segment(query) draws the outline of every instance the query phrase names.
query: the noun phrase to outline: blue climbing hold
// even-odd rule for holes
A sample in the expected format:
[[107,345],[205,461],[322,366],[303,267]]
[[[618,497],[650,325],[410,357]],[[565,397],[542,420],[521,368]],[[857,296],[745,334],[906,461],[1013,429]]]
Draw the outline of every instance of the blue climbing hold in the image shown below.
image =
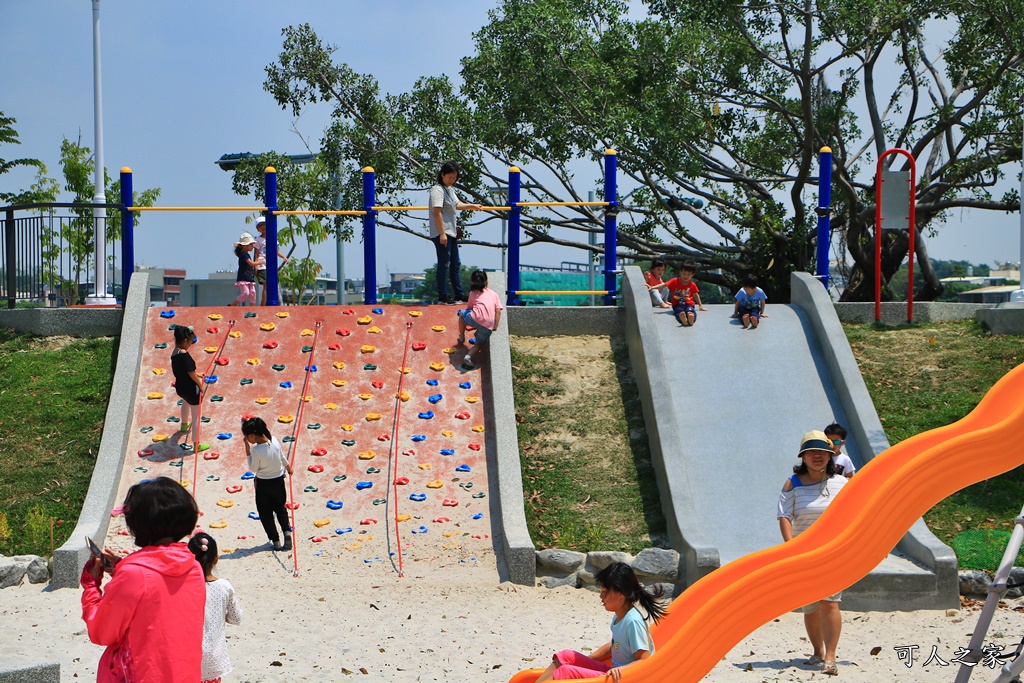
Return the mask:
[[260,518],[258,512],[254,511],[252,511],[248,513],[248,517],[253,520],[259,520]]
[[217,382],[218,380],[218,376],[214,375],[207,375],[204,380],[206,384],[212,384]]
[[278,385],[282,388],[288,389],[292,388],[292,383],[289,381],[284,381]]
[[317,372],[317,365],[313,364],[315,365],[310,365],[305,367],[305,371],[310,372]]
[[175,317],[175,312],[176,311],[172,310],[161,311],[160,316],[163,318],[171,318]]
[[440,454],[443,455],[454,455],[454,449],[446,448],[440,450]]
[[411,440],[415,442],[421,442],[426,440],[426,435],[422,434],[414,434],[416,435],[412,435]]
[[232,433],[222,432],[217,435],[217,438],[221,440],[227,440],[232,438]]
[[471,387],[471,382],[467,381],[466,381],[459,383],[459,388],[466,389],[470,389]]
[[421,525],[420,527],[419,527],[410,531],[414,534],[424,534],[428,531],[427,527]]
[[437,379],[430,379],[426,381],[426,385],[433,387],[438,386],[439,382]]
[[329,509],[336,510],[340,509],[344,506],[342,501],[327,500],[326,505]]
[[443,396],[442,394],[436,394],[429,397],[428,396],[428,401],[433,404],[435,404],[442,400]]
[[361,481],[356,484],[357,490],[362,490],[370,488],[373,486],[373,482],[367,481]]
[[418,413],[418,417],[422,419],[430,419],[434,417],[434,413],[431,411],[424,411]]
[[419,502],[425,501],[427,497],[425,493],[414,493],[409,496],[410,500],[414,501]]
[[462,464],[455,468],[457,472],[467,472],[465,473],[471,472],[471,468],[466,464]]
[[472,519],[476,520],[481,519],[484,517],[483,513],[477,513],[472,516]]
[[470,345],[474,345],[476,344],[476,340],[475,337],[473,337],[469,339],[469,343]]
[[241,475],[241,480],[251,480],[255,478],[255,474],[252,471],[248,471]]
[[384,310],[385,309],[377,307],[379,308],[375,308],[371,309],[371,312],[376,315],[380,315],[384,314]]
[[346,533],[350,533],[353,531],[352,527],[347,527],[349,528],[338,528],[334,531],[337,535],[341,535]]

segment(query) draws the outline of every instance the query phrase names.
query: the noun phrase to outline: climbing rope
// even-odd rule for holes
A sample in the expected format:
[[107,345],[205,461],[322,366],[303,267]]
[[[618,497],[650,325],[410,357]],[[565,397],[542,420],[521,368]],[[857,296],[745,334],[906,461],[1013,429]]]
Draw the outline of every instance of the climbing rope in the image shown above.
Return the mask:
[[[200,393],[199,408],[196,418],[193,431],[193,444],[192,453],[194,457],[194,463],[191,494],[195,500],[198,475],[198,469],[200,433],[202,421],[204,401],[210,385],[205,382],[206,377],[222,354],[236,320],[230,320],[228,329],[218,345],[217,350],[213,355],[204,372],[204,379]],[[183,465],[183,455],[179,469],[179,484],[182,475]]]
[[[297,434],[302,421],[302,416],[304,409],[306,393],[314,365],[315,354],[322,322],[318,320],[315,324],[314,337],[305,371],[305,375],[299,401],[296,420],[293,426],[292,433],[291,450],[289,458],[289,466],[294,469],[295,454],[298,450]],[[296,579],[299,575],[298,564],[296,510],[297,506],[294,501],[293,481],[294,475],[288,478],[289,486],[289,508],[291,516],[291,520],[293,544],[293,558],[294,564],[293,575]]]
[[399,528],[398,495],[397,491],[398,447],[398,432],[400,424],[402,403],[402,393],[404,384],[405,370],[410,344],[411,331],[413,326],[412,322],[406,322],[407,332],[402,362],[399,371],[399,383],[396,395],[394,417],[391,438],[391,447],[388,462],[388,479],[391,483],[391,495],[387,497],[385,514],[388,515],[393,502],[394,506],[393,517],[394,521],[398,563],[397,568],[391,551],[391,541],[390,526],[386,526],[387,552],[392,565],[400,577],[404,576],[401,543]]

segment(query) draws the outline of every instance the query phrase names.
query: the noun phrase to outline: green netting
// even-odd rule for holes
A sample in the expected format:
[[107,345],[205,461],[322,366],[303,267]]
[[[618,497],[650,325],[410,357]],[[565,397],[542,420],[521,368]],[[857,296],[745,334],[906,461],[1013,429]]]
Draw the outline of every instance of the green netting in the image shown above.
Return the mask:
[[[992,571],[997,569],[1010,539],[1011,533],[1003,530],[987,529],[977,529],[961,532],[953,538],[952,545],[962,569],[978,569]],[[1019,553],[1015,562],[1015,566],[1024,566],[1024,549]]]
[[[537,272],[521,271],[520,276],[520,289],[540,291],[549,290],[590,290],[588,273]],[[529,305],[579,306],[584,305],[589,305],[591,295],[532,295],[527,292],[520,295],[520,300]],[[604,285],[604,276],[600,273],[595,274],[594,289],[602,289]],[[602,295],[595,295],[597,305],[602,305]],[[617,276],[616,289],[619,289],[619,280],[621,276]]]

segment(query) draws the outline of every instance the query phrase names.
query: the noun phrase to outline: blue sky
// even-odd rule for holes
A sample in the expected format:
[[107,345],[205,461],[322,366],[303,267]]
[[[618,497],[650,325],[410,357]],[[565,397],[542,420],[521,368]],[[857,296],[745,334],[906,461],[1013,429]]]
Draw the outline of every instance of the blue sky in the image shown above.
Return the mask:
[[[101,0],[105,165],[113,175],[124,165],[133,168],[136,188],[161,187],[161,205],[239,205],[248,203],[230,190],[230,176],[212,163],[223,153],[270,150],[293,153],[306,151],[291,129],[294,118],[263,91],[264,69],[281,50],[281,28],[308,21],[323,39],[338,46],[336,58],[378,79],[383,91],[398,92],[408,89],[419,76],[447,73],[457,80],[460,58],[473,50],[472,33],[484,25],[493,2],[482,0],[450,0],[444,3],[295,0],[285,3],[262,0],[168,3]],[[92,45],[92,6],[90,0],[0,0],[0,11],[5,29],[0,46],[0,63],[8,65],[0,79],[0,111],[15,118],[22,145],[3,149],[5,157],[25,156],[43,159],[53,177],[59,177],[59,146],[65,136],[93,148]],[[185,267],[193,277],[235,265],[230,245],[246,227],[242,214],[214,213],[146,214],[136,233],[137,262],[155,266]],[[997,259],[1020,260],[1020,220],[1018,214],[956,211],[929,244],[933,258],[991,262]],[[382,280],[388,271],[418,272],[432,263],[432,252],[417,238],[391,233],[379,237],[378,274]],[[562,260],[584,260],[579,252],[543,247],[524,253],[523,263],[556,264]],[[293,123],[315,146],[329,112],[324,104]],[[501,264],[498,250],[468,247],[463,250],[463,262],[492,268]],[[354,243],[347,250],[346,273],[350,278],[362,275],[361,244]],[[0,176],[4,190],[30,185],[30,173]],[[336,272],[333,245],[315,252],[328,272]],[[499,222],[475,233],[499,241]]]

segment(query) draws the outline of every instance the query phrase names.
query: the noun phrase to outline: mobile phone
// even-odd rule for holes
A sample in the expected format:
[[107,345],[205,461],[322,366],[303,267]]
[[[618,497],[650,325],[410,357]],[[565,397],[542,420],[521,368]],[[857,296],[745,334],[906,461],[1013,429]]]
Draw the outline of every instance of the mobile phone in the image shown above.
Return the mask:
[[112,568],[112,565],[109,559],[102,554],[101,550],[93,540],[88,536],[85,537],[88,548],[93,556],[101,560],[102,565],[106,568]]

